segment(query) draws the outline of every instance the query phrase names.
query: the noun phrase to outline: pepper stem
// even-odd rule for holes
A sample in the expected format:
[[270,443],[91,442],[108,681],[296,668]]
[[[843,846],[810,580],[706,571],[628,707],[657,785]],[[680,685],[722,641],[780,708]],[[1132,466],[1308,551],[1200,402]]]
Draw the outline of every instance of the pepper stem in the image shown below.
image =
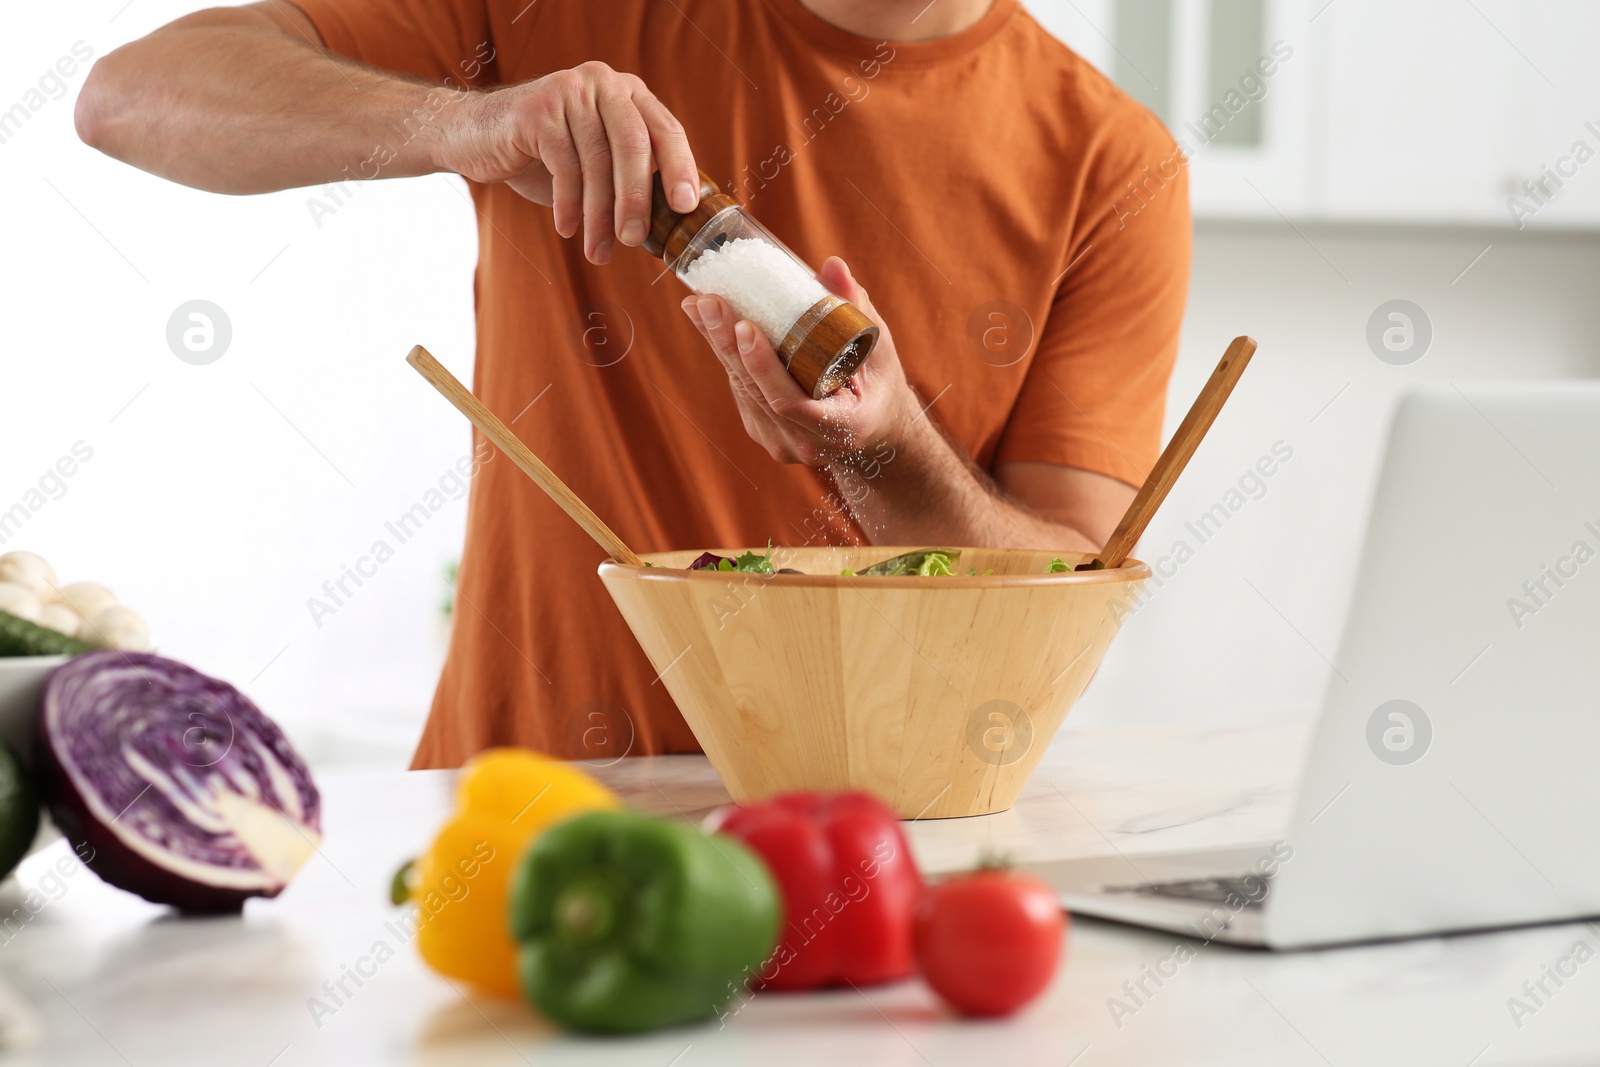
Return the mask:
[[391,903],[397,906],[405,904],[411,898],[413,887],[413,879],[416,860],[412,859],[404,863],[395,873],[392,878],[390,888],[390,897]]
[[614,910],[610,900],[600,887],[587,883],[579,883],[565,888],[557,899],[554,909],[554,915],[559,928],[573,941],[588,941],[598,939],[609,933],[614,920]]

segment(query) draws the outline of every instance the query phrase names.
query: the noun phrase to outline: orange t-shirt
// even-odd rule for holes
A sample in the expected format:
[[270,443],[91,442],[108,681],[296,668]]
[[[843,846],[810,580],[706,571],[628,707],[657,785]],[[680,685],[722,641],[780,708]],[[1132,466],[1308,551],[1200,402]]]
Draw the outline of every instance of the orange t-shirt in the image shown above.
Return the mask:
[[[876,42],[841,31],[788,0],[297,0],[331,49],[376,67],[477,87],[528,80],[594,59],[639,76],[684,124],[698,164],[809,264],[844,257],[892,328],[907,375],[946,430],[985,470],[1002,461],[1037,461],[1096,471],[1136,485],[1154,461],[1186,294],[1191,239],[1185,162],[1161,123],[1035,22],[1015,0],[1000,0],[966,32],[926,43]],[[518,434],[637,551],[862,540],[818,471],[775,462],[745,434],[721,366],[677,306],[686,290],[643,250],[618,247],[607,267],[587,264],[579,242],[557,237],[548,211],[502,186],[472,187],[479,218],[476,391]],[[508,461],[484,464],[472,485],[453,641],[414,766],[454,766],[485,746],[516,743],[574,759],[699,749],[595,573],[604,553]],[[417,124],[397,115],[397,140]]]

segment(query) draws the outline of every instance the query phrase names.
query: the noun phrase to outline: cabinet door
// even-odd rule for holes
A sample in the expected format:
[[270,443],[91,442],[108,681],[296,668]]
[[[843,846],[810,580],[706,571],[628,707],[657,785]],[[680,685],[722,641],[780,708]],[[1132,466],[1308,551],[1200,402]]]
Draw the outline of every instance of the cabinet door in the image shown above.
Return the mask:
[[[1600,0],[1136,0],[1026,0],[1041,22],[1158,114],[1193,153],[1190,165],[1195,216],[1482,225],[1500,228],[1600,228]],[[1252,54],[1277,59],[1272,76],[1244,81]]]
[[1322,132],[1312,158],[1312,199],[1318,214],[1334,219],[1509,225],[1508,182],[1529,150],[1531,132],[1559,94],[1530,55],[1541,10],[1570,4],[1506,0],[1336,0],[1319,19],[1326,59],[1314,109]]
[[1600,4],[1590,0],[1543,0],[1519,10],[1520,24],[1512,34],[1542,78],[1533,94],[1538,103],[1521,127],[1502,180],[1508,220],[1524,228],[1600,228],[1600,56]]
[[1191,150],[1191,174],[1194,206],[1198,217],[1269,218],[1303,218],[1309,209],[1308,157],[1313,135],[1310,114],[1317,63],[1312,4],[1326,0],[1190,0],[1179,5],[1180,95],[1175,135]]
[[1026,0],[1040,22],[1157,114],[1188,152],[1193,204],[1197,217],[1303,217],[1310,207],[1307,157],[1312,134],[1309,115],[1315,59],[1308,0]]

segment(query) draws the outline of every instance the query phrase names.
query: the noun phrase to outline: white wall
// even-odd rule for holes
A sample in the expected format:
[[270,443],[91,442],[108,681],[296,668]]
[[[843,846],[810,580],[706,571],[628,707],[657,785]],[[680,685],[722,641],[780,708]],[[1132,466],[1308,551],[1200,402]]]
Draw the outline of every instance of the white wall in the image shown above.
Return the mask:
[[[466,426],[401,361],[421,341],[464,378],[471,370],[472,213],[458,182],[437,178],[369,185],[318,227],[302,191],[241,200],[192,192],[107,160],[76,142],[70,117],[82,70],[0,148],[0,201],[7,205],[0,285],[6,311],[0,386],[0,511],[10,507],[79,439],[95,454],[7,545],[44,552],[68,580],[102,579],[149,618],[163,651],[239,684],[319,759],[404,760],[427,705],[438,664],[442,568],[459,546],[465,503],[450,503],[337,613],[314,624],[305,602],[382,534],[384,521],[415,504],[469,446]],[[1263,343],[1257,362],[1145,545],[1153,558],[1280,438],[1295,450],[1260,500],[1249,503],[1133,618],[1078,715],[1082,720],[1229,718],[1312,706],[1325,668],[1308,643],[1331,657],[1386,413],[1399,386],[1421,377],[1593,375],[1600,318],[1593,296],[1600,242],[1435,231],[1201,228],[1185,347],[1174,383],[1171,428],[1233,333],[1250,332]],[[68,5],[25,4],[0,42],[0,111],[18,101],[80,39],[98,55],[194,6],[174,0],[107,1]],[[1430,354],[1412,368],[1380,364],[1362,339],[1370,311],[1395,296],[1425,307],[1437,331]],[[230,350],[208,367],[181,363],[166,346],[166,319],[179,304],[200,297],[223,307],[234,327]],[[1451,281],[1491,241],[1494,246],[1459,281]]]
[[[399,761],[410,751],[440,661],[437,608],[447,591],[442,568],[458,549],[465,513],[464,499],[445,508],[336,614],[314,625],[305,601],[383,535],[383,523],[416,503],[470,446],[467,426],[402,361],[411,344],[424,343],[460,376],[471,375],[471,273],[476,254],[473,213],[459,179],[370,183],[318,226],[306,204],[314,189],[246,199],[215,196],[169,184],[104,157],[77,142],[71,122],[81,69],[61,99],[49,100],[0,150],[0,202],[7,204],[0,287],[7,310],[0,401],[0,509],[8,508],[80,438],[95,455],[4,549],[30,548],[48,556],[66,580],[100,579],[149,619],[161,651],[239,684],[313,752],[335,757],[343,733],[377,740]],[[180,0],[138,0],[111,21],[126,0],[89,4],[28,4],[10,15],[21,27],[0,37],[0,109],[10,106],[81,39],[99,55],[198,5]],[[179,361],[166,344],[167,319],[179,304],[197,297],[213,301],[232,319],[232,345],[216,363],[196,367]]]
[[[1600,304],[1593,298],[1600,271],[1600,238],[1491,232],[1215,223],[1199,226],[1191,298],[1180,359],[1169,396],[1169,435],[1232,336],[1247,332],[1261,343],[1253,364],[1139,548],[1141,557],[1154,563],[1183,539],[1196,553],[1132,616],[1073,721],[1222,719],[1315,708],[1336,648],[1391,409],[1401,388],[1421,380],[1592,377],[1600,372]],[[1398,297],[1419,304],[1433,324],[1432,346],[1416,364],[1395,367],[1374,357],[1364,334],[1376,307]],[[1243,506],[1204,545],[1186,529],[1281,439],[1294,453],[1267,481],[1265,494]]]

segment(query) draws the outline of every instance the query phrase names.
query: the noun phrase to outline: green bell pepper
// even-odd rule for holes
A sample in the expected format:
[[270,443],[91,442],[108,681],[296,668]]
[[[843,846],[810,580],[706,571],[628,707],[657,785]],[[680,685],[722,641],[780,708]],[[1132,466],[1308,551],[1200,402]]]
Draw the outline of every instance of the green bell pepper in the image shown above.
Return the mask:
[[512,935],[519,943],[519,974],[524,996],[547,1018],[570,1029],[610,1033],[638,1032],[715,1016],[727,1004],[748,971],[755,971],[775,946],[782,907],[778,889],[762,861],[739,841],[683,823],[620,811],[598,811],[577,816],[546,831],[531,845],[514,877],[511,898]]

